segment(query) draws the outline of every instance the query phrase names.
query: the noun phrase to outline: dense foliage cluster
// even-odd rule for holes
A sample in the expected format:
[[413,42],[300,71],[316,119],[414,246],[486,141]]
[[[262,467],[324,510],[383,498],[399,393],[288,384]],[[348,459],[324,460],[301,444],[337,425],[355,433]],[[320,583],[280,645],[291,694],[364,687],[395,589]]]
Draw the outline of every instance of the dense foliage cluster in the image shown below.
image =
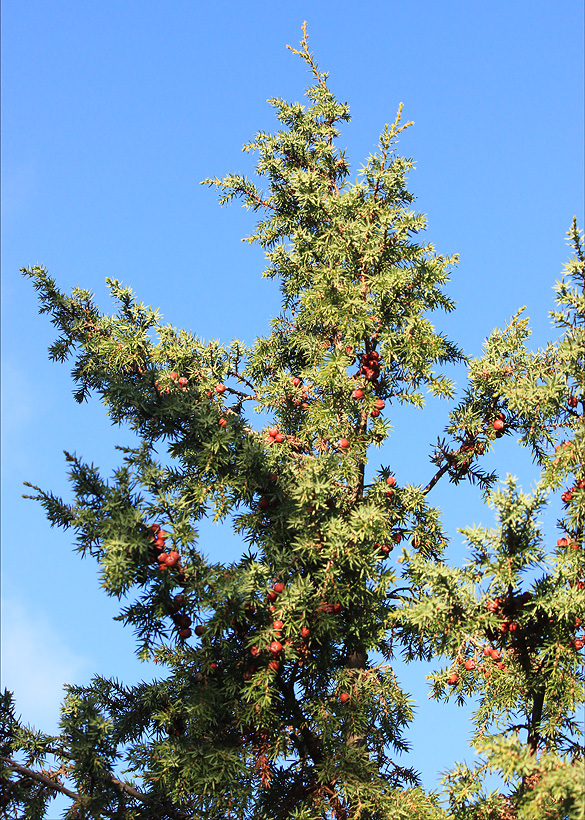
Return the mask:
[[[130,687],[97,676],[88,686],[68,687],[58,737],[31,730],[15,715],[10,692],[0,705],[2,811],[6,817],[44,818],[57,791],[72,798],[68,818],[370,820],[584,818],[582,726],[585,598],[585,256],[576,221],[568,234],[574,253],[556,290],[559,339],[533,354],[527,349],[528,323],[519,314],[488,338],[482,358],[471,361],[429,321],[431,312],[455,307],[443,289],[455,260],[418,241],[426,219],[414,211],[405,178],[413,162],[396,154],[396,137],[404,128],[400,111],[353,183],[345,155],[336,145],[339,124],[349,120],[348,106],[337,101],[309,51],[305,35],[298,51],[313,75],[308,107],[271,99],[281,128],[275,135],[259,133],[245,149],[258,152],[257,174],[267,180],[265,190],[238,174],[204,181],[219,190],[221,203],[237,199],[262,216],[249,240],[266,249],[266,275],[281,282],[282,312],[254,345],[209,343],[166,324],[117,281],[108,281],[119,312],[104,316],[84,289],[65,296],[43,267],[25,269],[59,333],[50,357],[62,361],[73,357],[77,399],[100,395],[113,422],[127,424],[140,436],[141,446],[123,449],[123,464],[109,480],[78,458],[68,454],[74,499],[70,504],[34,486],[52,524],[74,531],[79,552],[98,560],[105,592],[124,600],[120,619],[136,632],[139,656],[160,663],[160,679]],[[399,657],[437,659],[431,682],[433,698],[476,702],[473,718],[478,765],[452,768],[442,783],[443,793],[423,791],[416,772],[402,764],[413,706],[397,677]],[[468,363],[469,384],[431,455],[435,476],[425,484],[404,484],[396,469],[368,467],[371,449],[385,444],[395,403],[424,406],[424,390],[451,400],[455,387],[440,368],[456,362]],[[476,482],[497,514],[495,529],[468,528],[469,561],[454,567],[444,557],[447,536],[429,494],[439,480]],[[532,452],[540,478],[529,496],[510,478],[500,486],[480,463],[501,437],[514,435]],[[229,565],[210,563],[197,543],[197,523],[207,516],[231,522],[246,546],[241,557]],[[540,517],[551,497],[563,494],[556,547],[545,542]],[[247,410],[261,411],[272,422],[260,430]],[[485,785],[488,773],[499,775],[501,788],[489,793]],[[128,778],[116,775],[121,758]]]

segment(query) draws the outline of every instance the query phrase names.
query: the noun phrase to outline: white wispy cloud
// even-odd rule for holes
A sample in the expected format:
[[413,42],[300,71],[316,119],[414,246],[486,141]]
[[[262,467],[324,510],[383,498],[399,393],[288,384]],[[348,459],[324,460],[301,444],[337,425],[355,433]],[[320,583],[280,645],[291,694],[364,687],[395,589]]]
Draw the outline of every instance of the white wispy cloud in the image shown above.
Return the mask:
[[63,634],[42,614],[33,612],[28,602],[26,608],[17,600],[10,597],[2,600],[1,685],[14,693],[17,713],[21,715],[25,723],[48,733],[58,732],[59,710],[64,694],[63,687],[65,683],[80,683],[87,682],[91,672],[90,659],[77,654],[69,647]]

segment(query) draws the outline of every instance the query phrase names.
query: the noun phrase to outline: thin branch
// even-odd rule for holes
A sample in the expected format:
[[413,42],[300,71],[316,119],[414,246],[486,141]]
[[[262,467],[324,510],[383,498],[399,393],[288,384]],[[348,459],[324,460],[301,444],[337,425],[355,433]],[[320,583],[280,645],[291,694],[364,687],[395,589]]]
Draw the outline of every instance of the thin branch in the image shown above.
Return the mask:
[[[2,757],[0,759],[6,763],[10,768],[25,777],[35,780],[52,789],[66,795],[74,801],[83,805],[89,800],[89,796],[80,795],[68,789],[58,782],[45,775],[23,766],[10,758]],[[157,799],[153,796],[149,795],[139,791],[130,785],[112,776],[111,775],[110,781],[116,790],[124,793],[145,804],[149,804]],[[178,819],[176,820],[187,820],[187,815],[171,806],[166,805],[162,800],[159,807],[170,816]]]
[[11,769],[24,777],[35,780],[52,789],[64,794],[73,800],[79,803],[83,803],[87,799],[80,795],[68,789],[57,781],[52,779],[46,775],[40,773],[26,767],[8,758],[2,757],[0,759],[6,763]]
[[425,495],[432,489],[442,476],[446,472],[450,469],[451,465],[448,461],[433,477],[422,491],[423,495]]

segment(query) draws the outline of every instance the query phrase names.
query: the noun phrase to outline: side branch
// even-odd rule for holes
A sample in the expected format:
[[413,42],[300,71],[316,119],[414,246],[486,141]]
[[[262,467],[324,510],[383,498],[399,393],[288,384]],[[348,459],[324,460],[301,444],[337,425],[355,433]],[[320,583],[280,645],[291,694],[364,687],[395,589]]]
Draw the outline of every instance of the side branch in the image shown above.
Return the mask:
[[[11,769],[24,777],[34,780],[54,790],[67,796],[77,803],[84,805],[90,800],[89,796],[79,794],[74,792],[48,776],[24,766],[9,758],[1,757],[0,759]],[[152,796],[139,791],[130,785],[112,776],[109,780],[115,789],[145,804],[150,804],[154,801]],[[161,805],[168,816],[180,820],[187,820],[187,816],[181,811],[162,803]]]
[[22,776],[41,783],[44,785],[69,797],[76,802],[83,804],[88,799],[68,789],[59,782],[43,774],[28,768],[8,758],[2,757],[0,759],[8,765],[8,767]]
[[435,485],[446,472],[450,469],[451,465],[447,462],[444,466],[440,468],[437,472],[422,491],[423,495],[426,495]]

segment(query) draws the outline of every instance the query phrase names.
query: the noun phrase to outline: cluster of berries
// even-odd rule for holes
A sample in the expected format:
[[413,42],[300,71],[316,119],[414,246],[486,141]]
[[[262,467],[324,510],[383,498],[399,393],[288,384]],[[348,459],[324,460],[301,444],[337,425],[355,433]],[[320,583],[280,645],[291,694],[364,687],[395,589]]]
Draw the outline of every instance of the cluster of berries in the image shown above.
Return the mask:
[[378,351],[373,351],[363,354],[360,358],[360,363],[359,374],[363,376],[366,381],[374,382],[378,379],[380,372],[380,357]]
[[529,592],[525,592],[520,595],[512,595],[505,599],[496,597],[486,603],[486,609],[490,612],[496,614],[501,614],[502,618],[499,628],[499,632],[503,635],[516,632],[521,628],[513,616],[515,612],[521,610],[524,605],[529,601],[531,596]]
[[[178,372],[171,372],[170,377],[183,391],[187,391],[188,378],[184,376],[179,376]],[[171,386],[168,385],[164,388],[158,380],[155,384],[155,388],[159,393],[164,394],[169,394],[171,391]]]
[[[226,386],[219,382],[215,387],[215,392],[220,398],[226,390]],[[226,418],[222,416],[218,420],[218,424],[222,429],[226,428],[228,423]],[[215,393],[209,388],[206,392],[206,396],[211,399]]]
[[397,483],[395,476],[389,476],[386,480],[386,484],[388,488],[385,493],[387,499],[391,499],[394,494],[394,489]]
[[160,571],[177,567],[181,570],[180,563],[180,554],[175,550],[166,551],[166,540],[168,537],[168,533],[161,529],[159,524],[150,525],[151,534],[148,536],[153,548],[151,555],[151,563],[158,563]]
[[159,524],[151,524],[152,535],[148,536],[154,548],[154,552],[152,556],[152,563],[158,562],[158,568],[161,570],[172,569],[176,567],[181,570],[181,557],[176,550],[172,550],[166,551],[166,546],[165,542],[169,535],[165,531],[161,529]]
[[[562,493],[561,498],[564,503],[568,504],[572,501],[574,493],[579,489],[585,489],[585,479],[579,479],[577,483],[567,490]],[[574,548],[578,548],[577,546]]]
[[[502,658],[502,654],[501,650],[487,645],[483,649],[483,654],[485,661],[478,661],[477,657],[470,658],[458,657],[459,665],[463,667],[466,671],[473,671],[480,667],[483,671],[483,675],[486,680],[490,678],[492,673],[493,668],[503,671],[507,668]],[[452,671],[447,678],[448,685],[456,685],[459,681],[460,677],[457,671]],[[493,665],[488,662],[493,661]]]
[[580,548],[578,543],[572,539],[570,540],[566,537],[562,537],[557,540],[557,546],[561,548],[570,548],[574,550],[578,550]]
[[267,599],[272,602],[276,600],[278,596],[283,592],[285,588],[285,584],[282,582],[276,582],[273,586],[271,590],[267,593]]
[[328,614],[332,614],[340,612],[342,607],[340,602],[334,603],[322,602],[319,607],[320,611],[324,612]]
[[[280,618],[275,618],[272,622],[272,639],[268,645],[268,649],[271,659],[268,665],[271,670],[277,672],[280,667],[280,655],[283,649],[283,645],[280,640],[284,624]],[[280,594],[284,591],[286,585],[282,582],[276,582],[267,594],[267,599],[272,602],[276,600]],[[243,675],[244,680],[249,680],[257,670],[257,665],[253,664],[248,666]],[[262,649],[257,645],[253,645],[250,650],[252,657],[258,659],[262,654]],[[251,613],[255,611],[255,607],[247,605],[245,610]],[[272,614],[275,610],[275,606],[271,605],[269,609]],[[284,643],[289,645],[293,642],[288,638]]]
[[191,626],[192,620],[190,616],[181,611],[184,609],[186,602],[186,597],[184,593],[175,594],[171,607],[172,612],[171,617],[175,625],[179,630],[179,637],[183,640],[188,639],[192,634]]
[[267,444],[279,443],[283,443],[285,440],[285,436],[280,432],[278,427],[270,427],[266,439]]
[[[370,412],[370,416],[373,418],[377,418],[380,414],[381,410],[385,407],[385,402],[381,398],[377,398],[374,404],[374,408]],[[353,390],[352,395],[353,398],[359,400],[363,399],[365,394],[363,389],[358,387]]]
[[[390,553],[393,549],[393,544],[375,542],[375,546],[379,551],[381,553],[383,558],[388,557]],[[392,534],[393,541],[398,544],[402,540],[402,535],[399,531]]]
[[294,407],[300,407],[303,409],[308,409],[309,405],[307,400],[308,398],[308,393],[304,390],[300,390],[302,383],[301,379],[295,376],[292,380],[293,387],[295,388],[295,395],[289,399]]
[[[294,644],[291,638],[282,639],[282,633],[285,625],[282,612],[277,613],[275,605],[271,604],[269,610],[273,619],[268,641],[263,648],[258,644],[251,645],[250,653],[255,662],[247,665],[242,678],[247,681],[251,679],[258,669],[258,663],[263,655],[269,658],[267,666],[273,671],[278,672],[281,664],[281,657],[284,647]],[[307,642],[310,635],[310,628],[305,625],[300,628],[301,642],[297,647],[297,651],[300,658],[297,663],[302,666],[304,656],[310,654]],[[285,589],[285,583],[277,582],[267,594],[267,599],[274,602]],[[249,618],[254,614],[256,608],[252,605],[245,605],[245,612]],[[342,606],[335,604],[332,611],[338,612]]]

